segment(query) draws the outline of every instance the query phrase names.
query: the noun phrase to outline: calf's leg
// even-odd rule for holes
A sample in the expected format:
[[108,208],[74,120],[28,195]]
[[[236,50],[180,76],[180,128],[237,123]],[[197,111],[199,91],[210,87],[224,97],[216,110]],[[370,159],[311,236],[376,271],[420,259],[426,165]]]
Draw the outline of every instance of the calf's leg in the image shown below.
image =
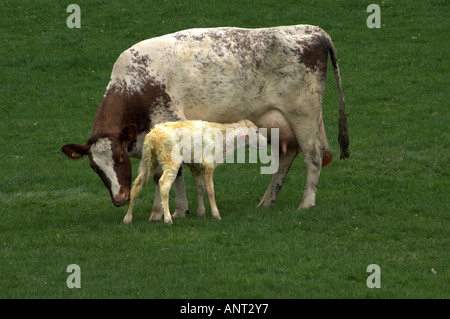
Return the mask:
[[[183,168],[181,165],[178,173],[174,182],[175,190],[175,212],[171,215],[175,218],[181,217],[185,217],[186,213],[190,214],[189,213],[188,201],[187,200],[184,179]],[[153,221],[161,219],[163,215],[163,211],[160,194],[159,183],[160,174],[154,174],[155,192],[155,197],[153,206],[152,211],[152,215],[149,221]]]
[[214,194],[213,173],[213,169],[207,169],[203,174],[203,179],[206,189],[209,200],[210,203],[212,216],[216,218],[217,219],[221,220],[221,217],[218,210],[215,200]]
[[178,167],[174,168],[170,168],[165,170],[162,175],[159,181],[160,190],[161,194],[161,201],[163,209],[164,217],[164,222],[167,223],[172,224],[172,219],[169,208],[169,195],[170,189],[176,177],[178,171]]
[[132,187],[130,197],[130,202],[127,213],[124,218],[123,222],[126,224],[130,223],[132,220],[132,212],[135,201],[138,195],[142,188],[144,180],[143,174],[139,173],[138,177],[135,180]]
[[195,166],[191,166],[190,168],[193,177],[197,195],[198,208],[197,209],[197,216],[201,217],[205,216],[205,209],[203,199],[204,198],[205,186],[202,175],[201,171]]
[[190,214],[189,213],[189,208],[186,193],[184,179],[184,171],[183,166],[180,166],[177,176],[174,182],[175,192],[175,211],[172,217],[185,217],[186,213]]
[[154,221],[158,221],[162,218],[163,214],[163,209],[161,201],[161,196],[160,192],[159,181],[161,176],[160,174],[156,174],[152,177],[154,178],[155,192],[154,204],[153,205],[151,214],[149,220],[149,222]]

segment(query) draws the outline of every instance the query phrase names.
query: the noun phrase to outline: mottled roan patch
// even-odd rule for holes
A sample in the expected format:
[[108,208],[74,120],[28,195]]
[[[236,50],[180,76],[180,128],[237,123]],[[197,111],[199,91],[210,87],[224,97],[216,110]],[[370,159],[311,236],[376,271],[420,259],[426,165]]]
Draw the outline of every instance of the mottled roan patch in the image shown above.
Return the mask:
[[299,40],[302,50],[299,55],[300,60],[304,63],[305,66],[313,71],[326,75],[326,71],[328,54],[328,48],[326,44],[326,38],[322,37],[318,35],[313,35],[310,39],[306,40]]
[[[262,128],[278,128],[280,132],[280,169],[274,176],[259,206],[273,205],[291,164],[299,151],[303,152],[307,173],[307,181],[300,208],[307,208],[315,205],[315,198],[321,166],[327,165],[332,157],[326,136],[322,116],[322,105],[325,87],[327,61],[329,53],[332,63],[339,94],[339,133],[338,138],[341,149],[341,158],[349,157],[348,139],[344,98],[335,49],[329,35],[318,27],[306,25],[256,29],[229,28],[191,29],[142,41],[122,53],[115,63],[106,92],[95,117],[93,127],[93,137],[100,136],[111,143],[111,160],[103,161],[103,167],[92,165],[107,187],[116,206],[128,203],[131,180],[131,166],[129,156],[140,157],[145,134],[157,123],[182,120],[204,120],[212,122],[231,123],[247,118]],[[74,160],[88,154],[91,164],[100,157],[92,143],[65,145],[61,151]],[[177,192],[177,214],[183,214],[188,208],[182,178],[177,178],[175,184]],[[153,210],[160,210],[159,191],[157,186]],[[115,179],[111,174],[111,166],[115,172],[119,187],[115,183]]]

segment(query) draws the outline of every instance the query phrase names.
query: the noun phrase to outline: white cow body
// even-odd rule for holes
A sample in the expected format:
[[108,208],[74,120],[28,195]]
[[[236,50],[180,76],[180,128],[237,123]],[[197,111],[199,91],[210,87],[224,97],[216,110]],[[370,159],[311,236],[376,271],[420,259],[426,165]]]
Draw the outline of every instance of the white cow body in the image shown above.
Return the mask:
[[[182,118],[227,123],[232,123],[244,118],[249,118],[259,127],[276,127],[280,129],[280,138],[295,145],[296,140],[289,113],[300,105],[304,108],[317,108],[317,96],[323,96],[324,82],[305,66],[298,57],[304,47],[298,43],[299,39],[306,42],[312,41],[320,30],[322,36],[329,37],[321,29],[314,27],[305,28],[298,26],[263,29],[218,28],[214,29],[191,29],[142,41],[122,53],[115,65],[107,91],[114,87],[120,87],[130,92],[142,92],[149,82],[162,87],[170,97],[175,116]],[[159,101],[161,109],[166,107],[167,101],[163,99]],[[305,110],[308,114],[314,110]],[[152,119],[155,123],[160,121]],[[240,48],[244,44],[248,46]]]

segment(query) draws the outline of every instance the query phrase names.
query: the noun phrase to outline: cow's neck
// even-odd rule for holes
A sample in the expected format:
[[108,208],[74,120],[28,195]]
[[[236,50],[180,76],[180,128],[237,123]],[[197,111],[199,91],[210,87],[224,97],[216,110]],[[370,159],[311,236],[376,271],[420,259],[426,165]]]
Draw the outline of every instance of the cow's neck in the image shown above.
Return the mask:
[[142,148],[143,140],[150,128],[149,110],[146,103],[142,103],[141,99],[132,96],[128,96],[127,93],[122,93],[117,90],[108,90],[103,99],[96,113],[93,126],[93,135],[119,136],[124,127],[130,125],[136,125],[138,135],[136,140],[126,144],[124,146],[129,156],[140,158],[142,153]]
[[127,94],[118,92],[112,89],[106,93],[98,109],[94,119],[93,130],[93,134],[119,134],[124,127],[132,124],[137,126],[138,133],[147,132],[150,126],[148,112],[144,104],[138,103],[135,98],[127,96]]

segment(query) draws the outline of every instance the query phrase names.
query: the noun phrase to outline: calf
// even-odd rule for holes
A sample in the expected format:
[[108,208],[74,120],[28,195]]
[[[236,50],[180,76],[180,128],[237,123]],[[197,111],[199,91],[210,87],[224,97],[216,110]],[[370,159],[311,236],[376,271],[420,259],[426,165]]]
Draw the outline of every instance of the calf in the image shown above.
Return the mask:
[[[139,168],[138,175],[133,184],[131,191],[129,208],[123,222],[127,224],[131,222],[134,203],[143,185],[144,181],[148,181],[151,174],[162,173],[159,183],[163,213],[152,211],[149,221],[160,220],[164,213],[164,223],[172,223],[172,218],[169,211],[169,191],[176,177],[180,166],[184,163],[190,166],[194,180],[198,198],[198,208],[197,215],[204,216],[205,212],[203,201],[205,187],[207,192],[213,217],[221,219],[214,197],[213,172],[218,165],[222,164],[226,157],[238,149],[249,145],[249,137],[252,133],[257,135],[260,149],[268,144],[266,138],[259,133],[255,124],[247,120],[242,120],[233,124],[223,124],[200,121],[168,122],[156,125],[145,137],[143,145],[142,157]],[[181,217],[185,214],[180,215],[176,212],[173,217]],[[202,153],[199,159],[199,149]]]

